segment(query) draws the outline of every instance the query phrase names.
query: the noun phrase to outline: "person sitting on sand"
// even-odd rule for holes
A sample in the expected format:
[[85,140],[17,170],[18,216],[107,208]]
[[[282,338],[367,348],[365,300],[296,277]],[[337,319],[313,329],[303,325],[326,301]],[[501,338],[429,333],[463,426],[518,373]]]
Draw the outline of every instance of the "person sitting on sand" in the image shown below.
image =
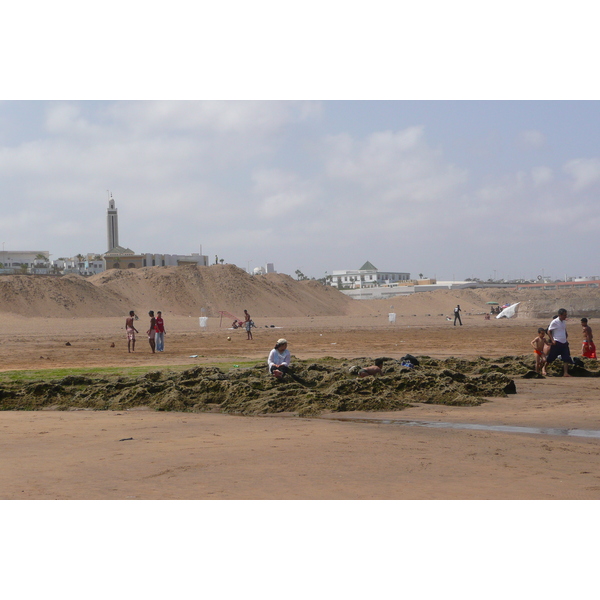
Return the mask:
[[375,360],[374,366],[365,367],[358,372],[358,377],[364,377],[380,375],[382,372],[383,359],[379,358]]
[[287,373],[289,373],[289,369],[291,361],[291,356],[290,352],[287,348],[287,341],[282,338],[277,341],[274,347],[269,354],[268,361],[269,372],[274,376],[280,379]]
[[593,335],[591,327],[589,327],[587,318],[582,318],[581,321],[583,337],[582,352],[582,356],[588,358],[596,359],[597,358],[595,345],[593,341]]
[[547,344],[546,335],[546,330],[543,328],[538,328],[538,336],[532,340],[531,345],[533,346],[536,359],[536,372],[543,375],[547,375],[545,368],[546,362],[546,355],[544,350]]
[[128,352],[135,351],[135,343],[136,339],[135,337],[135,333],[139,333],[134,326],[135,313],[132,309],[129,314],[129,316],[126,320],[126,324],[125,326],[128,338]]

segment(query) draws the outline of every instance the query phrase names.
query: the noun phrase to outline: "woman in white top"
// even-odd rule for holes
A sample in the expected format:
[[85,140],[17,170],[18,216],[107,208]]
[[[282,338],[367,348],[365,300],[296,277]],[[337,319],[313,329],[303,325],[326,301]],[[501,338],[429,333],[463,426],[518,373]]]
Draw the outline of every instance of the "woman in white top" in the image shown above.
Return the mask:
[[279,339],[269,354],[268,361],[269,372],[276,377],[281,378],[284,374],[288,373],[291,360],[291,356],[290,352],[287,348],[287,341],[284,339]]

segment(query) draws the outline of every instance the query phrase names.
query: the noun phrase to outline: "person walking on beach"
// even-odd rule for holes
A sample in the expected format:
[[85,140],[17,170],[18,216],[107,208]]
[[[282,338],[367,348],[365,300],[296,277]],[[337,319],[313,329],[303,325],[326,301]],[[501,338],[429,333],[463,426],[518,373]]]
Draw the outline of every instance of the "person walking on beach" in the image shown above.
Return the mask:
[[533,346],[536,359],[536,372],[543,375],[547,375],[545,368],[546,362],[546,355],[544,350],[546,346],[546,330],[543,328],[538,328],[538,336],[532,340],[531,345]]
[[589,327],[587,318],[582,318],[581,321],[583,337],[582,352],[583,357],[596,359],[597,358],[595,345],[593,341],[593,335],[591,327]]
[[135,313],[132,309],[129,314],[129,317],[126,318],[126,324],[125,326],[127,334],[128,340],[128,352],[130,353],[135,350],[135,343],[136,339],[135,337],[135,333],[139,333],[134,326]]
[[155,339],[156,351],[160,352],[164,352],[164,338],[166,331],[165,332],[164,322],[161,311],[157,311],[156,324],[155,326],[156,330]]
[[252,322],[251,317],[247,310],[245,309],[244,308],[245,320],[245,328],[247,332],[247,338],[248,340],[252,340],[253,338],[251,330],[252,326]]
[[455,309],[454,310],[454,326],[456,326],[456,322],[458,319],[460,326],[462,326],[462,322],[460,314],[461,310],[460,305],[457,305]]
[[550,350],[546,360],[547,364],[551,364],[559,355],[563,363],[563,377],[570,377],[568,370],[568,365],[573,363],[573,359],[571,358],[568,340],[568,334],[566,328],[567,310],[560,307],[556,318],[552,320],[548,328],[548,333],[550,340]]
[[148,314],[149,314],[150,318],[150,326],[147,332],[149,343],[152,353],[156,353],[155,352],[156,343],[155,345],[156,326],[156,320],[154,315],[154,311],[150,310]]

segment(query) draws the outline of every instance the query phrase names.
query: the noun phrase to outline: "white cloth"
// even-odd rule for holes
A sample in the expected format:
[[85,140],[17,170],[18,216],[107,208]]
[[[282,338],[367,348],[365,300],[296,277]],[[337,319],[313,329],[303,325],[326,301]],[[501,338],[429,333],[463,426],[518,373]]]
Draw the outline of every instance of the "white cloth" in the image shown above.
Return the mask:
[[557,317],[550,323],[549,330],[552,334],[553,339],[558,342],[563,343],[567,343],[567,338],[566,321],[561,319]]
[[518,305],[521,303],[519,302],[511,305],[503,310],[502,311],[501,313],[496,316],[497,319],[504,318],[510,318],[516,315]]
[[290,366],[291,356],[290,352],[287,348],[282,354],[274,348],[271,351],[268,358],[268,365],[270,370],[273,365],[280,365],[285,364],[286,366]]

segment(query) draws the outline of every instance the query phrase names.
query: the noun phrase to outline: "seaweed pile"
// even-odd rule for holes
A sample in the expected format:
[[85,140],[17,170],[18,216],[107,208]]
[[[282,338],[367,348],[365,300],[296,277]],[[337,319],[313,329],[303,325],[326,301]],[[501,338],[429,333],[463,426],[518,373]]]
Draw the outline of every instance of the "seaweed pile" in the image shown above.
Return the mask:
[[[356,374],[360,369],[373,363],[373,359],[364,357],[351,360],[326,358],[316,362],[294,360],[294,371],[297,381],[288,377],[281,381],[269,375],[264,363],[248,368],[234,368],[225,372],[216,367],[194,367],[181,372],[152,371],[138,377],[104,378],[72,375],[56,380],[0,384],[0,410],[80,409],[101,410],[123,410],[142,406],[161,411],[223,412],[249,415],[289,412],[304,416],[318,415],[323,412],[354,411],[385,411],[400,410],[414,403],[423,403],[462,406],[480,405],[491,397],[501,397],[516,393],[515,378],[542,377],[533,370],[533,359],[530,355],[518,357],[507,356],[497,359],[480,358],[472,361],[454,358],[439,360],[424,356],[410,361],[383,357],[384,362],[381,376],[360,378]],[[582,376],[600,376],[587,368],[598,368],[597,361],[587,361],[584,367],[574,367],[570,374]],[[562,363],[550,366],[549,375],[562,375]]]

